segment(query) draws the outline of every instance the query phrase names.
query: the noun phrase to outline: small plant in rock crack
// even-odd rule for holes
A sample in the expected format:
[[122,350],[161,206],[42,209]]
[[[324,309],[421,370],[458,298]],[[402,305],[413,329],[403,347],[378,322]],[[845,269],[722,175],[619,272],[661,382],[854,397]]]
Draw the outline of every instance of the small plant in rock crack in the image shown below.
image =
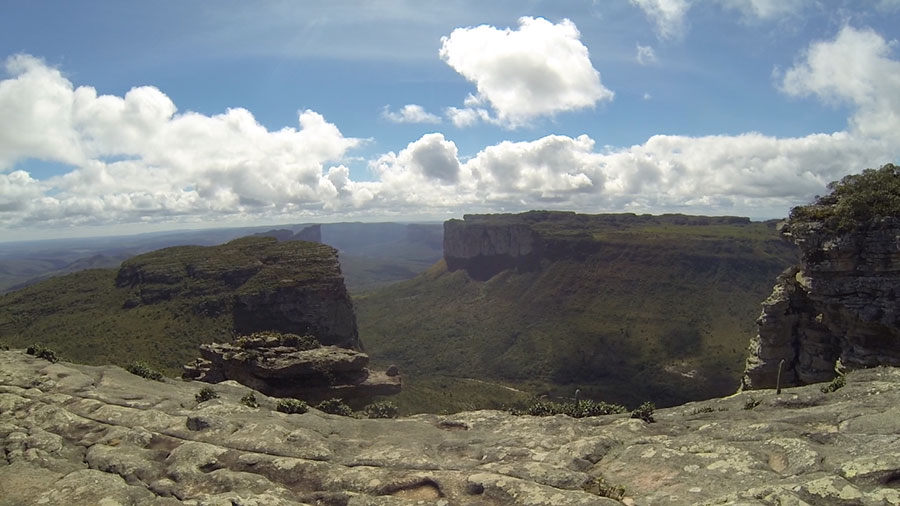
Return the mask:
[[651,402],[647,401],[642,404],[637,408],[631,412],[631,418],[640,419],[648,423],[654,423],[655,421],[653,415],[655,408],[655,404]]
[[367,418],[379,418],[383,419],[390,418],[395,418],[398,416],[399,410],[398,406],[392,402],[388,401],[380,401],[367,405],[364,410]]
[[126,365],[126,370],[131,373],[144,378],[156,381],[163,381],[163,375],[158,371],[150,367],[146,362],[140,361],[136,361]]
[[320,402],[315,408],[330,414],[344,416],[353,416],[353,410],[339,398],[333,398]]
[[240,399],[240,402],[244,405],[251,408],[258,408],[259,406],[258,402],[253,392],[249,392]]
[[35,356],[35,357],[44,359],[52,363],[58,362],[59,358],[54,351],[41,345],[37,344],[33,344],[26,349],[26,354]]
[[308,405],[304,400],[287,398],[279,400],[276,406],[277,411],[289,414],[300,414],[308,412]]
[[606,483],[602,477],[599,477],[587,483],[582,487],[585,491],[602,497],[606,497],[620,502],[625,496],[625,489],[622,485],[616,486]]
[[821,387],[821,393],[832,393],[846,385],[846,379],[844,375],[838,375],[827,385]]
[[203,388],[195,395],[195,399],[198,403],[202,403],[212,399],[219,398],[219,394],[209,386]]

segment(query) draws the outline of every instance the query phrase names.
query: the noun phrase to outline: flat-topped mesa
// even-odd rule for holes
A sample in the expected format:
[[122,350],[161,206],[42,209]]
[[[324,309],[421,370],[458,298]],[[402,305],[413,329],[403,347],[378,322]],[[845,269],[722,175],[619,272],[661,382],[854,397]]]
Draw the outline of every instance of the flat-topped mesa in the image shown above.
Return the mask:
[[[782,227],[782,235],[801,249],[801,264],[787,270],[778,278],[772,294],[763,304],[758,335],[752,340],[743,382],[744,388],[772,388],[777,382],[779,365],[782,361],[781,386],[788,386],[826,381],[834,377],[837,369],[856,369],[881,365],[900,366],[900,219],[883,211],[871,215],[863,214],[848,215],[846,204],[841,208],[841,198],[856,197],[845,185],[858,185],[867,178],[891,177],[878,185],[889,188],[891,180],[900,180],[900,171],[891,165],[876,171],[867,171],[861,176],[852,176],[832,185],[838,195],[822,197],[816,204],[795,209]],[[879,199],[866,193],[866,198],[874,208]]]
[[211,383],[233,380],[270,396],[297,398],[313,403],[332,398],[341,398],[345,400],[362,399],[399,393],[401,389],[401,379],[395,367],[385,372],[368,370],[369,357],[365,353],[335,346],[321,346],[314,337],[266,332],[239,338],[233,343],[214,343],[200,345],[200,358],[183,368],[183,377]]
[[117,287],[132,289],[133,295],[125,304],[130,307],[176,299],[188,302],[196,314],[232,316],[234,332],[241,334],[270,330],[300,334],[315,334],[323,344],[361,349],[352,302],[346,289],[335,249],[326,245],[303,241],[278,241],[275,237],[250,236],[212,247],[188,246],[168,248],[135,257],[123,263],[116,278]]
[[590,215],[564,211],[531,211],[517,214],[465,215],[462,220],[454,219],[444,222],[444,259],[450,271],[465,269],[473,279],[487,280],[503,270],[514,269],[522,273],[540,269],[542,259],[557,260],[565,258],[581,259],[600,250],[604,243],[596,238],[600,235],[647,226],[671,226],[750,225],[749,217],[714,217],[679,215],[637,215],[630,213]]

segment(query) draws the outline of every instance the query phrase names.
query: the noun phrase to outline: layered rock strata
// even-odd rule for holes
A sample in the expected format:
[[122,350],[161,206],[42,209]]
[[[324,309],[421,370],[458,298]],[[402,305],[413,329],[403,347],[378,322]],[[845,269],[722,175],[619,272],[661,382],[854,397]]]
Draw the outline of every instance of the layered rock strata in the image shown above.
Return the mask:
[[250,408],[239,401],[249,390],[230,381],[214,386],[221,397],[197,404],[195,397],[202,384],[170,380],[161,383],[142,379],[114,366],[97,367],[47,362],[16,351],[0,352],[0,504],[21,506],[55,504],[200,505],[451,506],[577,506],[621,504],[597,493],[624,487],[624,504],[651,505],[737,504],[900,505],[900,440],[900,369],[878,368],[849,373],[846,387],[826,395],[816,385],[787,389],[780,396],[771,391],[752,392],[655,411],[656,424],[629,418],[627,414],[588,418],[514,416],[500,411],[465,412],[447,416],[421,415],[395,420],[367,420],[328,415],[311,408],[308,413],[288,415],[273,410],[277,400],[257,393],[259,408]]
[[116,277],[116,286],[130,290],[132,294],[125,306],[132,307],[175,300],[191,305],[195,313],[214,316],[231,314],[233,330],[239,335],[268,330],[300,334],[314,334],[325,344],[357,349],[361,347],[351,299],[346,289],[335,249],[329,246],[303,241],[278,241],[275,237],[253,236],[235,240],[223,245],[210,247],[190,246],[169,248],[138,256],[124,262]]
[[784,237],[800,247],[801,264],[786,271],[778,278],[772,294],[764,303],[757,336],[752,341],[743,383],[745,388],[771,388],[776,384],[781,363],[781,385],[806,384],[834,378],[837,369],[853,369],[883,365],[900,366],[900,220],[894,218],[881,218],[856,229],[841,233],[830,232],[818,221],[807,221],[785,225],[782,231]]
[[339,398],[350,401],[400,393],[401,387],[401,377],[395,370],[390,374],[368,369],[369,356],[364,353],[334,346],[323,346],[309,347],[292,344],[282,336],[260,335],[240,339],[233,344],[221,343],[204,344],[200,346],[201,357],[193,363],[184,366],[183,378],[215,383],[232,380],[270,396],[297,398],[313,403],[332,398]]

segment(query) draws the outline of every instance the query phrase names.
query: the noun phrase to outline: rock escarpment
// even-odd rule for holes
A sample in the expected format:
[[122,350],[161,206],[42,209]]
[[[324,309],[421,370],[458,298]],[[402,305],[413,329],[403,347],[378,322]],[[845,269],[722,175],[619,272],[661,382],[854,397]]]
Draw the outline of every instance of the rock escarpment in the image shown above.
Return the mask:
[[231,315],[233,331],[242,334],[268,330],[300,334],[313,334],[324,344],[360,349],[356,320],[349,295],[344,285],[336,250],[326,245],[302,241],[277,241],[274,237],[254,236],[235,240],[220,246],[206,247],[192,246],[169,248],[138,256],[124,262],[116,277],[117,287],[131,290],[131,295],[125,303],[129,308],[173,300],[185,301],[195,313],[212,316]]
[[112,366],[99,367],[47,362],[16,351],[0,352],[0,505],[81,504],[175,505],[236,504],[358,506],[459,505],[482,506],[526,505],[533,506],[614,505],[620,503],[596,494],[602,489],[624,487],[624,504],[672,505],[705,504],[777,505],[789,504],[900,505],[900,440],[900,369],[878,368],[849,373],[846,387],[826,395],[816,386],[791,388],[776,396],[773,391],[748,392],[654,412],[655,424],[629,418],[627,414],[588,418],[514,416],[500,411],[465,412],[447,416],[421,415],[395,420],[366,420],[329,415],[318,411],[289,415],[273,410],[276,400],[258,393],[259,408],[251,408],[239,402],[249,389],[227,382],[214,386],[221,397],[200,403],[194,399],[202,384],[170,380],[163,383],[145,380]]
[[591,215],[557,211],[531,211],[518,214],[465,215],[463,220],[451,219],[444,223],[444,258],[450,271],[465,269],[473,279],[486,280],[504,270],[511,269],[526,272],[540,269],[542,260],[553,261],[565,259],[581,260],[610,246],[607,241],[610,235],[650,227],[705,227],[750,225],[750,219],[741,217],[713,217],[678,215],[660,215],[611,214]]
[[395,369],[389,373],[368,369],[369,356],[364,353],[334,346],[322,346],[312,337],[269,333],[260,333],[238,339],[234,344],[222,343],[204,344],[200,346],[200,358],[184,367],[183,377],[213,383],[232,380],[270,396],[302,399],[312,404],[328,399],[339,398],[350,401],[399,393],[401,389],[401,378]]
[[884,216],[840,233],[827,228],[821,220],[793,220],[784,226],[782,235],[799,246],[802,256],[800,265],[789,269],[778,278],[772,294],[764,303],[757,336],[752,341],[743,383],[745,388],[770,388],[776,385],[779,364],[783,361],[781,385],[806,384],[828,380],[835,376],[837,369],[855,369],[880,365],[900,365],[900,219]]

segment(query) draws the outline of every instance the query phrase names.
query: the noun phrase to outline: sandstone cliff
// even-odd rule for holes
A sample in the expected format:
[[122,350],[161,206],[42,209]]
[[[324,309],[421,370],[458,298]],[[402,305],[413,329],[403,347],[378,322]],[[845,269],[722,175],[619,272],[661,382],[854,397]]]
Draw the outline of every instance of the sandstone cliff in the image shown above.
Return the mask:
[[349,348],[360,348],[352,303],[344,285],[335,249],[325,245],[299,241],[278,242],[274,237],[254,236],[235,240],[221,246],[168,248],[136,257],[123,263],[116,277],[116,286],[131,290],[132,296],[125,302],[130,308],[172,299],[184,300],[193,306],[197,312],[213,314],[230,313],[234,330],[238,335],[267,330],[290,333],[315,335],[321,343]]
[[463,220],[451,219],[444,223],[444,258],[450,271],[464,269],[473,279],[486,280],[504,270],[513,269],[522,272],[538,270],[543,260],[553,261],[564,259],[580,260],[609,246],[608,235],[643,227],[677,227],[681,226],[702,227],[750,225],[750,219],[739,217],[712,217],[677,215],[661,215],[609,214],[591,215],[557,211],[532,211],[518,214],[465,215]]
[[900,220],[895,216],[897,209],[882,204],[886,202],[895,207],[900,190],[900,168],[889,165],[876,171],[869,169],[862,174],[849,176],[831,185],[832,194],[820,197],[816,203],[794,209],[782,229],[783,237],[797,245],[801,252],[801,263],[779,276],[772,294],[764,303],[757,336],[752,340],[743,383],[745,388],[767,388],[776,385],[779,365],[782,364],[781,385],[805,384],[832,379],[838,370],[900,364]]
[[596,493],[624,486],[623,503],[634,505],[900,505],[900,440],[900,369],[878,368],[850,373],[845,387],[833,393],[822,393],[817,385],[789,389],[777,397],[772,391],[748,393],[655,411],[656,424],[629,418],[627,414],[588,418],[514,416],[500,411],[465,412],[447,416],[421,415],[395,420],[361,420],[314,411],[289,415],[273,410],[276,400],[257,393],[259,407],[251,408],[239,402],[249,389],[227,382],[214,386],[221,398],[198,403],[194,398],[203,384],[170,380],[161,383],[142,379],[114,366],[96,367],[43,361],[16,351],[0,351],[0,503],[4,506],[59,505],[162,505],[479,506],[613,506],[620,503]]

